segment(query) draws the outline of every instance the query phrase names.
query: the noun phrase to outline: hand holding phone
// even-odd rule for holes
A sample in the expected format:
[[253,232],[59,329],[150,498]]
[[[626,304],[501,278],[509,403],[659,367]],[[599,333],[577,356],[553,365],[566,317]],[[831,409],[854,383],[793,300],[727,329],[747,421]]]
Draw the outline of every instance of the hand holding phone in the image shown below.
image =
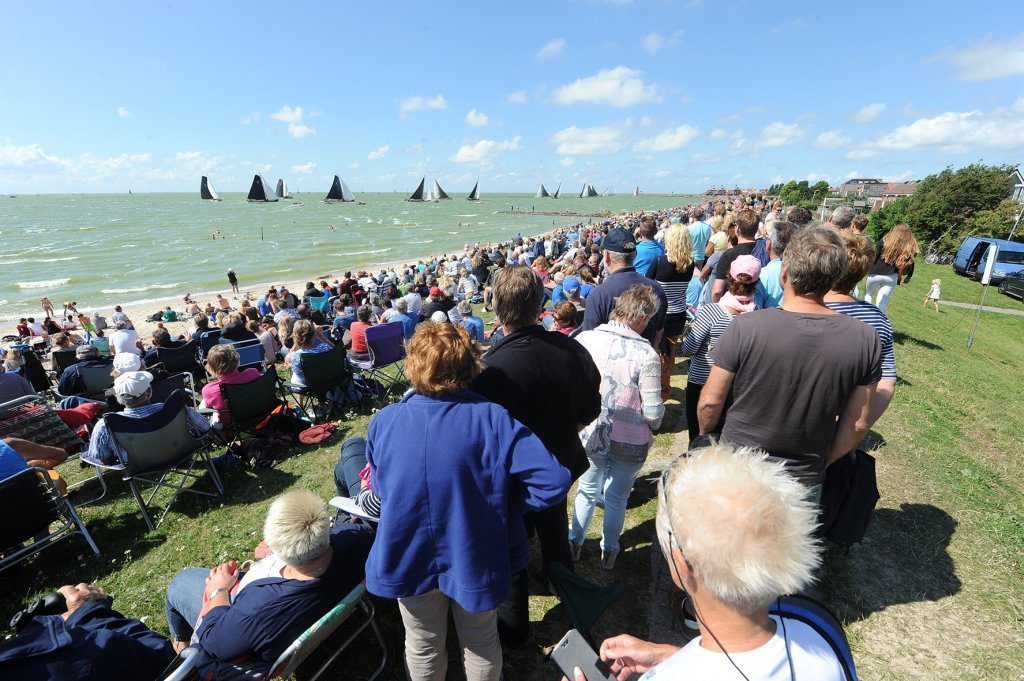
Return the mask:
[[551,652],[550,657],[569,681],[578,681],[574,670],[579,669],[582,673],[586,681],[598,681],[615,678],[609,666],[600,659],[577,629],[571,629],[559,642]]

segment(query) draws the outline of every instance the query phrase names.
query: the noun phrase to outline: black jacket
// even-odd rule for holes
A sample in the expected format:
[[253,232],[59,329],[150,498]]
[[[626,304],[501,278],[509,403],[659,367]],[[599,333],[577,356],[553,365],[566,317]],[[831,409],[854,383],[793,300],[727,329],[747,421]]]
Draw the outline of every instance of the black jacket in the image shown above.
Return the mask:
[[493,345],[484,357],[486,368],[473,382],[471,389],[506,408],[513,417],[532,430],[575,479],[588,469],[589,463],[578,435],[579,429],[593,421],[600,414],[600,373],[588,352],[577,342],[560,333],[548,332],[538,325],[533,325],[506,336]]

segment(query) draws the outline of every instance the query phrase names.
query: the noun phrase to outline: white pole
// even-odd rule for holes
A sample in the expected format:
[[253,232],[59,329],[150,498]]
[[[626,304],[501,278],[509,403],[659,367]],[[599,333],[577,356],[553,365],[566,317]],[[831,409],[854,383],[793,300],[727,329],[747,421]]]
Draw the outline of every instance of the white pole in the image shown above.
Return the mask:
[[982,311],[989,287],[991,278],[991,274],[997,257],[998,249],[997,245],[993,243],[989,247],[986,266],[981,282],[984,286],[981,300],[976,311],[976,315],[972,327],[967,343],[968,349],[972,348],[977,328],[979,324],[981,311]]
[[1021,221],[1022,217],[1024,217],[1024,204],[1022,204],[1021,209],[1018,213],[1015,223],[1009,234],[1007,240],[1012,240],[1014,234]]

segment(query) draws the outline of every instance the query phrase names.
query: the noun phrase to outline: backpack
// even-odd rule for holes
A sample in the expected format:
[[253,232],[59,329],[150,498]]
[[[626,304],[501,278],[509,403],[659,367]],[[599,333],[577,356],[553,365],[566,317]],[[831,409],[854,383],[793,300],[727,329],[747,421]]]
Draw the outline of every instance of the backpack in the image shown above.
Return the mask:
[[841,623],[825,605],[810,597],[801,595],[789,595],[776,600],[769,608],[769,614],[788,620],[798,621],[812,628],[831,648],[842,668],[847,681],[859,681],[850,647]]

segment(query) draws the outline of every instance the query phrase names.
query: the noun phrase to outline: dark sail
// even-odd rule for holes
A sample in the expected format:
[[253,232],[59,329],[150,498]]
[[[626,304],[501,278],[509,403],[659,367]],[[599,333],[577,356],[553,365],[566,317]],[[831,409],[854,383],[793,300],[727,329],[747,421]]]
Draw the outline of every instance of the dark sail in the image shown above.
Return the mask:
[[423,177],[417,188],[405,201],[415,201],[420,202],[424,200],[424,195],[425,177]]
[[472,190],[466,200],[470,200],[474,201],[479,200],[479,193],[478,188],[479,183],[478,179]]
[[207,176],[202,176],[200,189],[201,199],[206,200],[215,200],[209,189]]
[[560,187],[561,183],[559,183],[558,187],[557,187],[555,192],[551,196],[551,198],[556,199],[558,199],[560,195]]
[[588,185],[588,190],[586,196],[589,197],[596,197],[599,195],[595,188],[591,185]]
[[548,198],[551,196],[546,189],[543,184],[541,184],[535,197],[536,198]]
[[327,201],[343,201],[343,194],[339,175],[335,175],[333,181],[332,185],[325,199]]
[[250,202],[276,202],[278,199],[271,188],[261,176],[258,174],[255,176],[246,200]]
[[441,187],[438,181],[435,178],[434,188],[435,200],[450,200],[451,198]]
[[586,195],[587,191],[588,185],[585,184],[581,190],[580,194],[579,194],[578,198],[582,198]]

